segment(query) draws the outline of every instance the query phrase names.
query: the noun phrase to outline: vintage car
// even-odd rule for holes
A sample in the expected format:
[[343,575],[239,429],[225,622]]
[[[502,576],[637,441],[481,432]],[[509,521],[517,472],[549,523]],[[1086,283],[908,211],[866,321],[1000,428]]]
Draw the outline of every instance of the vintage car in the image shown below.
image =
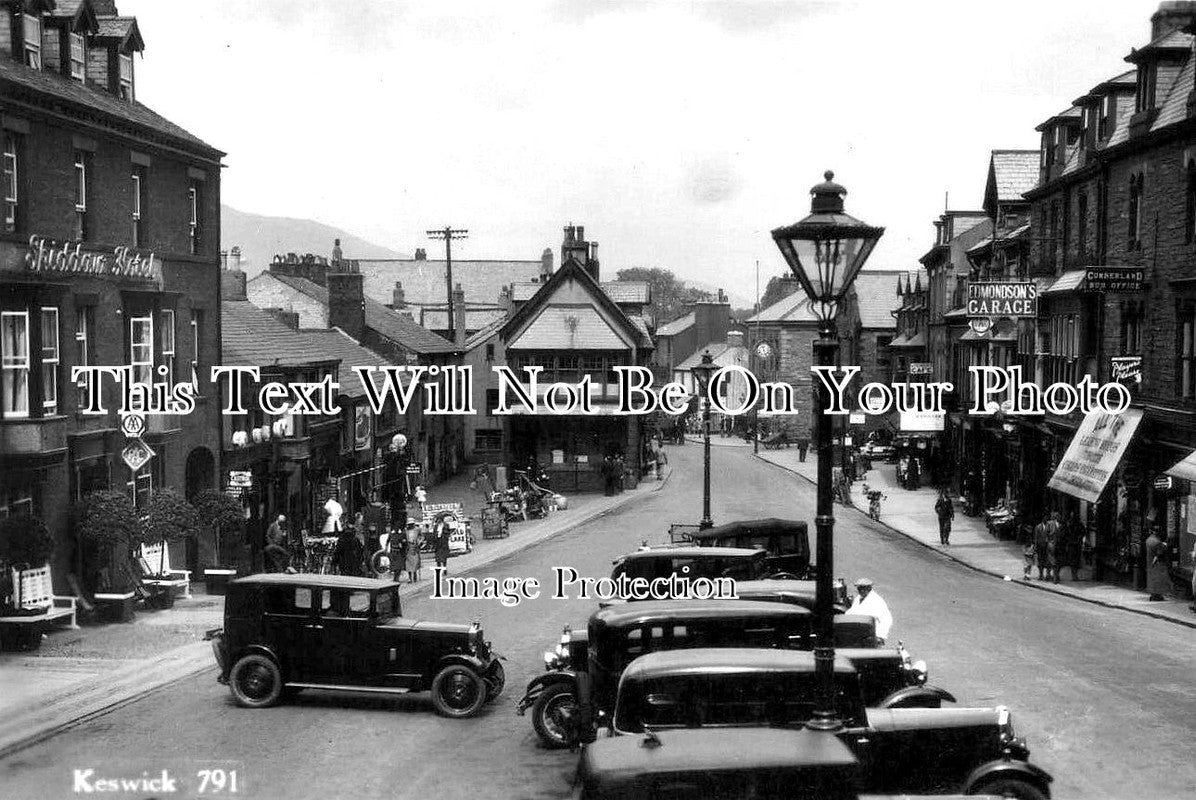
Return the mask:
[[[812,613],[801,607],[771,602],[683,601],[654,601],[606,607],[591,615],[586,632],[565,630],[555,650],[544,654],[546,672],[531,680],[516,712],[522,715],[531,707],[533,726],[545,747],[558,748],[571,746],[604,722],[614,705],[619,678],[626,665],[645,653],[687,648],[748,647],[783,649],[811,649],[814,645]],[[913,662],[903,647],[871,649],[853,648],[842,651],[858,662],[867,703],[875,705],[940,705],[943,700],[955,701],[947,691],[927,686],[925,662]],[[845,639],[855,638],[854,624],[847,619]],[[837,647],[840,620],[836,618]]]
[[[836,733],[861,763],[861,790],[869,792],[957,792],[1040,800],[1049,797],[1050,775],[1028,761],[1028,747],[1015,736],[1010,713],[1007,708],[869,708],[863,698],[859,673],[849,660],[838,656],[834,664],[836,712],[843,725]],[[622,673],[611,728],[612,735],[640,735],[676,728],[802,726],[813,717],[817,683],[813,654],[809,652],[729,648],[683,650],[648,654],[635,660]]]
[[[812,611],[816,610],[816,582],[811,580],[771,579],[736,581],[736,592],[739,599],[789,603],[807,608]],[[833,601],[835,613],[843,613],[852,605],[845,581],[841,578],[835,578],[833,584]]]
[[397,582],[335,575],[295,574],[259,574],[231,581],[226,590],[224,628],[208,632],[220,671],[218,681],[229,686],[238,704],[252,708],[267,707],[303,688],[397,694],[430,690],[434,708],[445,717],[470,717],[502,692],[506,680],[503,666],[476,622],[469,625],[403,619]]
[[765,550],[767,554],[765,561],[767,576],[773,578],[805,579],[812,578],[808,526],[806,522],[773,518],[737,521],[695,532],[689,535],[693,543],[705,547],[734,547]]
[[655,731],[636,737],[614,737],[593,742],[583,750],[575,778],[573,797],[579,800],[643,800],[663,798],[682,800],[855,800],[859,765],[851,750],[834,735],[802,729],[790,730],[760,728],[729,731],[703,729]]
[[767,551],[756,548],[703,547],[691,546],[643,547],[614,560],[611,578],[616,580],[625,575],[627,579],[641,578],[648,581],[674,576],[683,577],[693,581],[699,578],[711,579],[728,578],[738,581],[758,580],[767,576]]

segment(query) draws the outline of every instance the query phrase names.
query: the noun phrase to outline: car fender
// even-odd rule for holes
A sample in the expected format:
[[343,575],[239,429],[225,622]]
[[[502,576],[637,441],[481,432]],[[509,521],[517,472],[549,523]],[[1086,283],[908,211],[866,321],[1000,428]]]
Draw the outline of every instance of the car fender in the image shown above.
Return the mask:
[[474,656],[462,653],[454,653],[444,656],[438,660],[433,668],[428,674],[429,686],[432,679],[442,670],[446,667],[452,665],[458,665],[467,666],[479,675],[484,675],[489,665],[478,658]]
[[570,670],[556,670],[538,675],[528,683],[524,696],[517,706],[517,713],[521,715],[536,702],[539,697],[548,687],[558,684],[566,683],[577,689],[577,672]]
[[885,709],[902,708],[940,708],[943,701],[954,703],[956,699],[951,693],[938,687],[930,686],[911,686],[896,691],[887,696],[877,707]]
[[1035,785],[1045,794],[1050,795],[1049,785],[1053,780],[1052,776],[1040,767],[1029,762],[1010,758],[1002,758],[983,764],[972,771],[964,783],[962,790],[964,794],[972,794],[973,790],[982,787],[984,783],[1001,778],[1017,778]]

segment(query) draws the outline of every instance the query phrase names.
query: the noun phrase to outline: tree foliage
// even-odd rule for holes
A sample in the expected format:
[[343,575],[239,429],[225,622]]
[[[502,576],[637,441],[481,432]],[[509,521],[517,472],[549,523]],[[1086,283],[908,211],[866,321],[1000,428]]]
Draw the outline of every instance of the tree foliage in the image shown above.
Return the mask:
[[616,278],[621,281],[645,281],[651,286],[651,291],[653,315],[658,325],[674,320],[686,313],[685,305],[712,299],[711,293],[687,285],[683,280],[677,278],[671,270],[655,267],[634,267],[617,271]]
[[147,543],[166,542],[176,542],[196,536],[200,529],[200,518],[195,508],[175,489],[166,488],[156,491],[151,497],[143,523],[142,540]]
[[770,278],[760,299],[760,309],[765,309],[794,293],[800,290],[800,285],[792,275],[781,275]]
[[48,562],[54,551],[55,542],[53,537],[39,517],[28,514],[19,514],[0,519],[0,560],[14,567],[21,565],[29,567],[40,567]]
[[122,545],[129,546],[141,538],[141,524],[131,500],[125,493],[112,490],[102,490],[89,493],[84,497],[78,523],[78,533],[83,540],[99,544]]
[[239,502],[226,493],[216,490],[209,489],[201,492],[195,497],[192,503],[200,519],[200,524],[204,527],[213,527],[223,529],[236,527],[244,522],[244,512]]

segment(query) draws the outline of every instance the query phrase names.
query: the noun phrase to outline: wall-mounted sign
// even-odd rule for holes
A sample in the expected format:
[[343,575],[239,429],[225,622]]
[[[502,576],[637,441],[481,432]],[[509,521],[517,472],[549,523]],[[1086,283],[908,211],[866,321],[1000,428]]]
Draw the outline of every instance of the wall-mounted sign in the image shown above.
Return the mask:
[[420,475],[422,471],[422,467],[419,465],[409,465],[406,470],[407,474],[412,475]]
[[122,450],[121,454],[122,458],[131,471],[135,473],[139,471],[147,463],[154,457],[155,452],[140,439],[132,439]]
[[861,413],[851,413],[849,416],[849,424],[856,425],[861,425],[866,423],[866,415]]
[[1115,382],[1140,384],[1142,379],[1142,356],[1137,356],[1111,357],[1111,377]]
[[1032,282],[979,282],[968,284],[967,317],[986,317],[991,319],[1006,318],[1032,318],[1037,316],[1038,287]]
[[243,471],[234,470],[229,472],[229,477],[228,484],[231,487],[246,488],[251,488],[253,484],[252,472],[247,470]]
[[926,362],[910,362],[908,369],[908,375],[933,375],[933,364]]
[[1142,290],[1145,277],[1145,269],[1136,267],[1117,267],[1102,266],[1087,268],[1084,287],[1087,291],[1096,292],[1136,292]]
[[[1094,504],[1098,499],[1120,461],[1144,414],[1141,410],[1132,408],[1116,415],[1094,410],[1085,416],[1054,473],[1048,483],[1048,487]],[[1132,464],[1127,464],[1122,478],[1127,485],[1137,485],[1130,482]]]
[[111,253],[84,251],[81,243],[62,243],[35,235],[30,237],[28,249],[25,258],[26,268],[32,272],[58,272],[81,273],[122,277],[154,278],[158,273],[158,263],[153,252],[147,255],[124,247],[115,248]]
[[932,432],[943,431],[945,427],[945,412],[900,412],[900,431],[928,431]]
[[354,428],[355,444],[355,449],[360,450],[369,449],[372,430],[372,418],[370,414],[369,408],[364,405],[358,405],[355,409],[355,424]]
[[1153,482],[1153,488],[1158,491],[1167,491],[1173,489],[1173,478],[1168,475],[1162,475],[1155,478]]
[[130,413],[121,415],[121,430],[127,438],[138,438],[146,431],[146,419],[144,414],[134,413]]

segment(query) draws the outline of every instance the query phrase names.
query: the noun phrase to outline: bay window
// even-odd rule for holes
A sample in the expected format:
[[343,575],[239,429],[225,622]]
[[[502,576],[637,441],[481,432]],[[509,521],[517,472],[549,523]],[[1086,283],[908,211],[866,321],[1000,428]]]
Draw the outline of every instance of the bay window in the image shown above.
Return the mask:
[[29,314],[25,311],[0,311],[0,377],[3,387],[0,410],[7,417],[29,417],[29,385],[30,371]]
[[58,372],[60,360],[59,335],[59,310],[55,307],[43,307],[40,314],[41,324],[41,372],[43,409],[45,414],[55,414],[58,410]]

